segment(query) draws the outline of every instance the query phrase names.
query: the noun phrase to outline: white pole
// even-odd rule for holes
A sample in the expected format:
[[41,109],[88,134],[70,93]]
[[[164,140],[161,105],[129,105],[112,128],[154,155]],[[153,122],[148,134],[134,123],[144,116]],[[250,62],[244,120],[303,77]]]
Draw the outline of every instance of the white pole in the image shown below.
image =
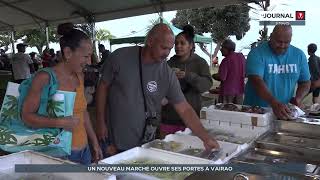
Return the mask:
[[12,30],[10,34],[11,35],[10,38],[12,49],[12,55],[15,54],[15,50],[14,41],[15,43],[14,38],[15,40],[14,35],[14,30]]
[[[46,37],[46,41],[47,49],[49,49],[49,27],[47,23],[46,25],[45,31]],[[38,53],[43,53],[41,52],[40,52]]]
[[212,55],[212,43],[211,41],[210,48],[210,66],[211,70],[213,67],[213,63],[212,60],[213,62]]

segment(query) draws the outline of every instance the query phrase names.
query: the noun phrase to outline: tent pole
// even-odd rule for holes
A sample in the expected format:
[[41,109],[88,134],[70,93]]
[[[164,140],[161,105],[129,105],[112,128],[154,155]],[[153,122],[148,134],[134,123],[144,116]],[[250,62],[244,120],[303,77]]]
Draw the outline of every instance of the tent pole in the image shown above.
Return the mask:
[[212,70],[213,66],[213,61],[212,57],[213,59],[212,54],[212,41],[210,44],[210,59],[209,57],[210,61],[210,67]]
[[13,29],[10,33],[10,38],[12,49],[12,55],[15,54],[15,50],[14,41],[14,31]]
[[[47,22],[46,24],[45,30],[46,38],[46,44],[48,50],[49,48],[49,26]],[[40,51],[39,53],[41,53]]]

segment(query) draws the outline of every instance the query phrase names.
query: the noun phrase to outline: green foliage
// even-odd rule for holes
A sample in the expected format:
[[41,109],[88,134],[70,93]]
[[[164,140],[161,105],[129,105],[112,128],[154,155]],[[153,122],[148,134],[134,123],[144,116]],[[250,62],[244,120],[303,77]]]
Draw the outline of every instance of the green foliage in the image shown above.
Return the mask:
[[[17,33],[18,35],[22,37],[22,41],[32,47],[36,47],[39,53],[41,54],[44,46],[46,46],[47,42],[46,37],[46,33],[45,28],[40,28],[38,29],[34,29],[21,31]],[[53,27],[49,27],[49,42],[58,42],[58,38],[56,32],[56,28]]]
[[[0,35],[0,47],[4,49],[6,51],[7,51],[9,46],[10,46],[11,42],[11,36],[10,32],[1,32]],[[17,33],[14,33],[15,40],[16,39],[22,38],[21,37],[21,35]]]
[[220,42],[232,35],[235,35],[238,40],[240,40],[250,28],[249,21],[250,21],[249,14],[250,7],[245,4],[240,5],[232,5],[226,6],[222,8],[213,8],[215,7],[207,8],[190,9],[184,10],[179,10],[176,15],[176,17],[172,20],[173,24],[180,28],[187,24],[191,24],[195,29],[196,33],[202,34],[205,33],[211,33],[211,36],[214,42]]
[[115,36],[113,36],[109,30],[105,29],[100,29],[96,31],[96,40],[98,41],[99,45],[101,41],[105,41],[109,40],[113,38],[115,38]]
[[[110,33],[112,32],[108,31],[110,30],[105,29],[100,29],[95,31],[95,37],[99,44],[101,41],[105,41],[111,39],[116,37]],[[91,28],[90,24],[80,24],[75,26],[79,27],[78,28],[85,32],[85,33],[91,37],[92,31],[92,26]]]

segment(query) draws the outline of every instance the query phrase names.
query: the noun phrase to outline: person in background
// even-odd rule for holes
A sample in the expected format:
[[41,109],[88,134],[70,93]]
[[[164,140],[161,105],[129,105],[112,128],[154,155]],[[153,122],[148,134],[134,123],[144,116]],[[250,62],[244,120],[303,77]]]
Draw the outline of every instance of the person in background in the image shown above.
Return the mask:
[[93,160],[96,162],[102,158],[102,153],[98,142],[90,121],[86,102],[84,95],[83,75],[82,72],[86,65],[90,60],[92,52],[92,44],[90,38],[82,31],[77,29],[70,23],[66,23],[58,26],[58,34],[62,35],[60,38],[60,46],[62,53],[63,61],[55,66],[50,68],[57,79],[58,85],[58,90],[76,92],[76,96],[74,106],[73,116],[71,117],[55,118],[55,119],[36,114],[40,103],[40,95],[43,89],[50,81],[50,76],[48,72],[41,71],[36,74],[32,82],[32,85],[26,98],[25,99],[22,110],[22,118],[26,125],[35,128],[40,128],[51,127],[62,128],[72,131],[72,148],[71,155],[67,157],[70,160],[86,165],[90,164],[92,160],[88,141],[91,143],[93,151]]
[[[208,91],[212,86],[212,81],[208,64],[203,58],[194,53],[195,46],[194,39],[194,35],[195,37],[193,26],[188,25],[183,28],[183,31],[176,36],[175,41],[175,50],[176,54],[167,62],[170,67],[174,70],[176,75],[178,79],[183,93],[188,103],[190,104],[199,117],[201,106],[201,93]],[[166,104],[162,109],[162,123],[160,127],[160,136],[163,138],[165,135],[174,133],[177,131],[185,129],[185,124],[175,110],[172,104]]]
[[57,55],[56,57],[55,50],[54,49],[50,49],[49,52],[49,53],[51,57],[49,63],[49,67],[51,67],[55,66],[58,62]]
[[104,65],[103,64],[106,60],[110,54],[110,51],[105,49],[105,46],[102,44],[100,44],[98,45],[99,53],[101,53],[101,59],[99,63],[97,64],[100,66]]
[[301,101],[309,91],[310,87],[310,75],[306,56],[303,51],[290,44],[292,36],[292,26],[285,24],[277,24],[274,28],[270,36],[270,41],[261,43],[258,47],[251,50],[248,56],[246,64],[246,74],[248,77],[248,81],[246,85],[244,104],[249,105],[266,107],[271,106],[275,115],[280,119],[291,119],[290,110],[287,105],[290,102],[298,106],[301,106]]
[[51,55],[50,56],[49,51],[47,47],[43,52],[42,55],[42,64],[44,68],[49,67],[50,67]]
[[320,59],[319,57],[315,55],[315,53],[317,50],[317,45],[313,43],[310,43],[307,48],[309,57],[309,62],[308,62],[310,74],[311,74],[311,85],[310,92],[312,92],[313,100],[312,98],[313,103],[318,103],[320,102],[319,99],[320,88],[318,87],[314,87],[315,82],[319,79],[320,79]]
[[221,82],[220,87],[220,93],[222,103],[227,103],[242,104],[243,102],[244,87],[245,71],[245,58],[242,53],[236,53],[235,50],[236,46],[234,42],[228,39],[223,42],[220,50],[223,56],[225,57],[220,64],[218,73],[212,75],[213,79],[217,80]]
[[35,71],[38,71],[39,67],[42,63],[40,61],[36,56],[36,53],[35,52],[31,52],[30,54],[29,52],[30,57],[33,62],[33,65],[35,69]]
[[[219,144],[214,138],[209,135],[202,125],[197,114],[185,99],[180,87],[179,82],[175,73],[167,64],[166,59],[170,52],[174,44],[174,36],[172,30],[165,24],[161,23],[154,26],[148,33],[144,47],[137,46],[121,48],[111,53],[108,59],[104,64],[101,78],[97,88],[96,102],[97,106],[97,135],[100,141],[104,142],[106,145],[102,150],[110,155],[141,145],[145,139],[152,140],[154,136],[154,126],[158,126],[160,120],[161,110],[161,102],[164,97],[171,103],[184,122],[193,132],[197,136],[202,140],[206,149],[218,148]],[[198,75],[191,75],[190,78],[195,81]]]
[[26,47],[27,45],[22,43],[18,43],[16,47],[17,47],[18,53],[14,54],[11,61],[13,74],[14,76],[14,82],[19,84],[24,80],[30,77],[31,77],[31,73],[35,72],[32,59],[30,57],[28,54],[25,54]]

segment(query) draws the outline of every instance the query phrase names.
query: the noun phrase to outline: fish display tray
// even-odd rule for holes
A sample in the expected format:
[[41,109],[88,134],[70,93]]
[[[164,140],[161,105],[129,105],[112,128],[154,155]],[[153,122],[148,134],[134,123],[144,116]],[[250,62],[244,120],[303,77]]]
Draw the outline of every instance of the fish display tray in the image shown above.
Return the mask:
[[248,144],[242,145],[231,143],[218,141],[218,142],[220,146],[219,152],[218,150],[216,154],[214,151],[214,156],[202,156],[205,152],[205,148],[202,141],[197,137],[195,136],[187,135],[171,134],[166,136],[164,140],[162,140],[163,142],[179,144],[178,148],[177,148],[173,151],[169,149],[162,148],[158,146],[154,146],[157,141],[159,142],[159,140],[145,144],[141,147],[149,148],[157,151],[161,151],[165,153],[170,153],[174,154],[178,156],[183,155],[195,158],[196,159],[202,160],[204,159],[209,160],[211,164],[223,164],[227,163],[230,159],[238,154],[242,151],[248,148]]
[[[136,147],[131,149],[99,161],[99,164],[209,164],[213,162],[211,161],[181,154],[170,153],[153,149],[149,149],[141,147]],[[134,179],[145,180],[153,180],[164,179],[169,180],[173,179],[178,180],[183,180],[192,173],[184,173],[178,172],[180,173],[171,172],[166,173],[147,173],[149,174],[143,173],[116,173],[117,178],[124,180],[130,180]]]
[[210,164],[213,162],[212,161],[204,159],[196,158],[191,156],[187,156],[182,154],[168,153],[169,152],[159,151],[154,149],[150,149],[141,147],[136,147],[131,149],[99,161],[99,163],[104,164],[128,164],[137,163],[138,161],[142,164],[146,163],[147,164]]
[[[217,109],[215,105],[213,105],[208,107],[203,107],[200,112],[200,118],[203,119],[218,121],[234,123],[238,124],[256,126],[260,127],[269,126],[273,122],[271,121],[276,119],[274,115],[270,109],[265,109],[265,114],[249,113],[245,112],[233,111]],[[240,110],[243,105],[242,105],[234,105],[237,106]]]
[[66,173],[15,173],[15,164],[74,164],[72,162],[56,158],[51,157],[43,154],[31,151],[25,151],[11,154],[4,156],[0,156],[0,179],[13,180],[71,180],[85,180],[89,179],[102,180],[115,180],[116,178],[115,176],[110,174],[104,173],[74,173],[70,172]]

